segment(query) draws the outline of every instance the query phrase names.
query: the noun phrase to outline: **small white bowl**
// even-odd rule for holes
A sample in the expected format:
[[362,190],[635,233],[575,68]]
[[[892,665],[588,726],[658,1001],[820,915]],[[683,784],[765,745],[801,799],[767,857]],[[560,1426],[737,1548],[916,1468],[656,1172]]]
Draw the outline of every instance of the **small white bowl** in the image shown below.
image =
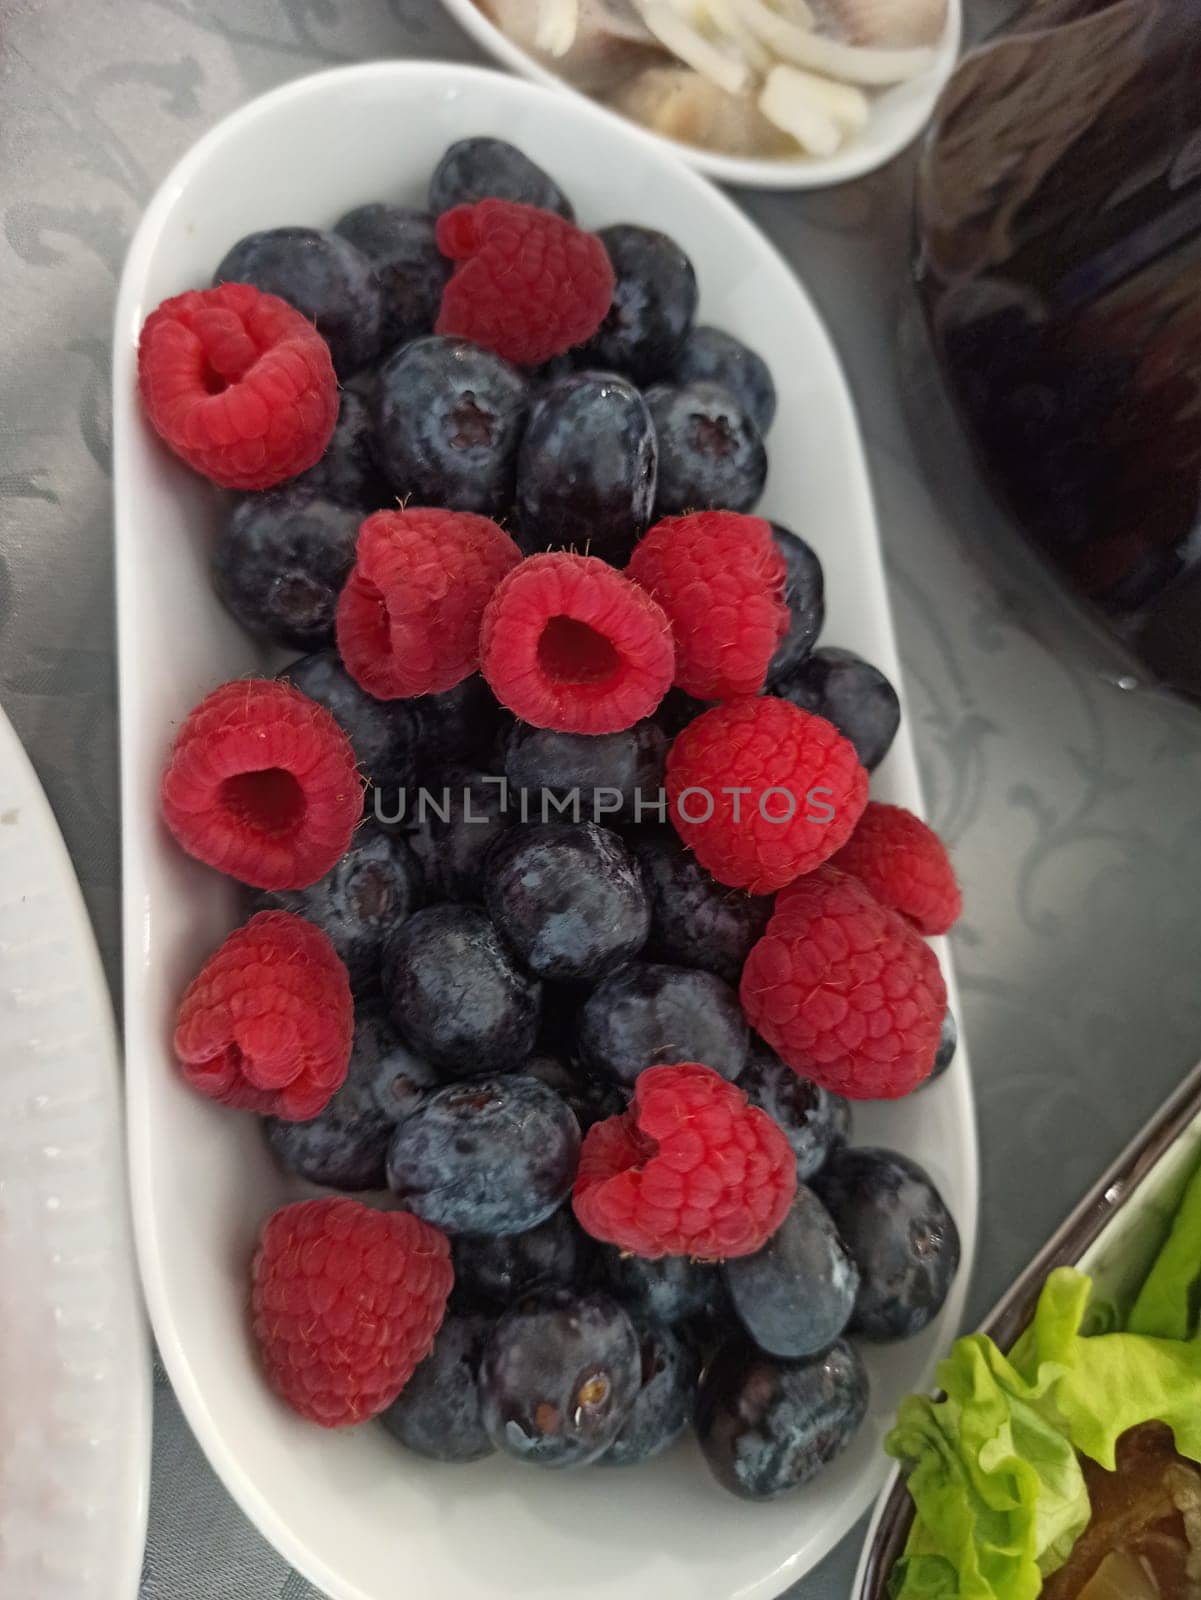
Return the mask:
[[[724,184],[754,188],[808,190],[828,187],[859,178],[892,160],[922,132],[957,62],[962,38],[962,0],[948,0],[947,24],[930,69],[914,80],[870,93],[872,108],[868,126],[831,157],[754,158],[728,155],[641,129],[697,170]],[[468,34],[497,60],[532,81],[594,101],[610,116],[628,125],[643,126],[581,90],[517,44],[481,11],[474,0],[441,0],[444,7]]]

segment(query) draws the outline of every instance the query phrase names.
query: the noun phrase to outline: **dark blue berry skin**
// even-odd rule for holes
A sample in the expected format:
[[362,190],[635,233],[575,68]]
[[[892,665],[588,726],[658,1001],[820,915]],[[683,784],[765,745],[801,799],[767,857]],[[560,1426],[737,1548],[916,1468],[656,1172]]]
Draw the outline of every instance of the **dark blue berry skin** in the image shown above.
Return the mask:
[[416,913],[392,933],[385,944],[382,971],[383,990],[395,1025],[416,1051],[452,1076],[461,1077],[516,1070],[531,1054],[538,1031],[541,1008],[541,984],[518,967],[484,910],[474,906],[441,904]]
[[382,299],[382,342],[385,350],[432,332],[440,309],[442,291],[451,274],[451,264],[439,251],[435,236],[435,219],[429,212],[376,203],[360,206],[342,216],[333,231],[350,242],[372,263]]
[[623,566],[652,519],[657,478],[657,441],[650,413],[640,393],[629,381],[612,373],[584,372],[563,378],[539,393],[519,452],[517,475],[517,506],[521,545],[528,551],[570,548]]
[[955,1057],[958,1044],[958,1028],[956,1018],[949,1006],[944,1016],[939,1043],[932,1072],[926,1083],[932,1083],[942,1076],[950,1067]]
[[722,1268],[732,1304],[743,1326],[757,1346],[769,1354],[786,1359],[803,1359],[824,1350],[845,1331],[851,1318],[859,1285],[859,1273],[828,1212],[810,1189],[802,1184],[782,1225],[763,1248],[751,1256],[726,1262]]
[[494,1453],[482,1420],[478,1368],[494,1322],[488,1317],[448,1315],[441,1326],[430,1354],[419,1364],[398,1399],[379,1418],[387,1431],[405,1447],[430,1460],[453,1463],[467,1463]]
[[812,1480],[850,1444],[866,1416],[869,1397],[868,1377],[862,1361],[852,1346],[841,1340],[824,1353],[802,1362],[781,1361],[736,1343],[722,1352],[707,1370],[701,1382],[696,1417],[697,1433],[707,1464],[720,1484],[743,1499],[769,1501]]
[[517,1303],[497,1324],[486,1346],[481,1367],[481,1390],[484,1424],[497,1448],[526,1463],[554,1470],[585,1464],[600,1457],[614,1442],[641,1389],[641,1354],[636,1330],[624,1310],[606,1294],[550,1291]]
[[928,1174],[917,1163],[898,1153],[882,1149],[862,1148],[836,1151],[813,1184],[858,1266],[861,1279],[851,1331],[876,1342],[889,1342],[910,1338],[922,1331],[941,1310],[959,1265],[960,1241],[956,1224]]
[[379,284],[371,263],[344,237],[324,230],[290,226],[252,233],[234,244],[214,273],[214,284],[229,282],[247,283],[283,299],[311,321],[328,344],[338,377],[348,377],[375,359],[381,348],[383,311]]
[[729,1080],[737,1080],[746,1063],[749,1033],[734,990],[712,974],[671,965],[631,962],[603,979],[576,1015],[577,1052],[584,1065],[632,1088],[641,1072],[653,1064],[695,1062],[706,1064]]
[[377,449],[383,475],[396,495],[413,505],[429,505],[496,516],[508,512],[515,495],[517,453],[528,413],[529,387],[521,372],[498,356],[466,341],[431,335],[399,348],[379,368],[376,401]]
[[854,745],[860,762],[869,772],[875,769],[888,753],[900,724],[901,710],[897,693],[883,673],[850,650],[827,646],[813,650],[796,669],[773,682],[772,693],[803,709],[825,717]]
[[701,325],[692,330],[679,353],[672,374],[672,382],[681,385],[700,381],[716,383],[730,391],[751,416],[762,435],[766,435],[774,420],[776,409],[776,393],[770,370],[764,359],[732,335],[715,327]]
[[449,147],[434,172],[429,189],[429,209],[437,215],[459,204],[474,204],[485,198],[497,198],[534,206],[574,221],[574,209],[550,176],[510,143],[496,138],[474,137],[459,141]]
[[717,883],[671,833],[652,833],[637,843],[636,852],[651,901],[652,921],[648,953],[659,960],[709,971],[733,986],[737,984],[746,956],[765,928],[773,907],[771,897],[755,897]]
[[825,620],[824,577],[820,560],[808,544],[783,525],[773,522],[771,526],[774,540],[784,557],[787,570],[785,598],[790,614],[789,628],[769,663],[768,678],[770,682],[789,673],[803,661],[815,644]]
[[678,1332],[650,1321],[635,1321],[641,1355],[641,1386],[615,1440],[599,1461],[602,1466],[628,1466],[642,1464],[663,1452],[683,1434],[691,1419],[700,1366],[695,1348]]
[[546,790],[560,800],[579,790],[581,818],[602,822],[611,816],[620,821],[638,821],[637,796],[641,795],[644,808],[654,806],[663,783],[669,737],[655,720],[646,719],[621,732],[596,736],[540,729],[521,722],[514,723],[504,747],[504,770],[517,806],[519,792],[526,792],[529,815],[541,818],[541,793]]
[[698,291],[695,271],[687,255],[666,234],[634,225],[616,225],[598,231],[615,271],[615,287],[612,305],[595,337],[580,351],[580,360],[590,367],[622,373],[641,387],[668,375],[692,326],[696,314]]
[[719,1268],[715,1264],[696,1262],[686,1257],[667,1257],[651,1260],[621,1252],[616,1246],[598,1246],[600,1267],[609,1290],[634,1316],[671,1325],[688,1322],[714,1311],[724,1301],[724,1287]]
[[339,413],[333,436],[323,455],[315,465],[292,481],[291,487],[302,487],[365,512],[388,507],[395,502],[381,476],[375,454],[375,431],[371,405],[366,395],[344,387],[340,393]]
[[451,689],[440,694],[424,696],[415,702],[421,724],[422,780],[461,773],[464,769],[483,762],[490,754],[503,720],[501,709],[480,674],[473,674]]
[[571,1109],[551,1090],[534,1078],[513,1074],[452,1084],[426,1098],[421,1107],[398,1126],[387,1156],[388,1185],[408,1209],[451,1235],[510,1235],[524,1233],[549,1217],[569,1194],[579,1161],[580,1131]]
[[442,1085],[433,1068],[412,1054],[396,1035],[378,1002],[356,1002],[354,1041],[346,1080],[323,1111],[309,1121],[297,1123],[268,1118],[263,1121],[267,1140],[283,1167],[312,1183],[349,1192],[384,1188],[387,1150],[397,1124],[420,1107],[428,1093]]
[[551,1054],[537,1054],[523,1066],[523,1073],[537,1078],[556,1091],[574,1111],[583,1133],[599,1121],[624,1113],[628,1108],[628,1093],[609,1080],[595,1076],[576,1066],[570,1066]]
[[478,771],[446,772],[429,789],[429,803],[423,801],[419,792],[409,800],[407,821],[409,842],[424,870],[430,901],[482,902],[485,862],[494,844],[514,825],[516,816],[501,779]]
[[424,902],[424,883],[420,865],[404,839],[365,824],[357,831],[345,855],[325,877],[301,890],[260,891],[252,898],[256,910],[282,910],[298,915],[322,928],[345,965],[355,992],[378,988],[385,939]]
[[667,692],[653,716],[654,721],[662,728],[669,740],[673,739],[692,721],[710,707],[707,703],[697,699],[674,687]]
[[454,1240],[453,1255],[456,1288],[476,1301],[506,1307],[524,1295],[541,1288],[567,1288],[579,1282],[589,1252],[586,1239],[568,1210],[562,1209],[528,1232],[505,1237],[465,1236]]
[[282,645],[311,650],[332,644],[337,599],[353,564],[360,514],[347,505],[289,485],[272,491],[238,498],[213,552],[213,576],[217,595],[246,630]]
[[724,509],[743,513],[751,511],[761,496],[767,478],[767,455],[763,440],[751,416],[728,391],[714,384],[700,382],[681,387],[659,385],[647,391],[645,398],[655,424],[659,447],[659,466],[655,518],[706,509]]
[[484,899],[488,912],[525,967],[540,977],[558,981],[590,980],[642,950],[650,928],[650,908],[638,867],[618,835],[591,823],[523,827],[509,831],[491,849],[484,869]]
[[344,669],[335,650],[331,649],[304,656],[284,669],[279,676],[330,711],[351,742],[357,763],[366,778],[380,786],[407,787],[416,779],[421,730],[416,701],[379,701],[362,690]]
[[796,1156],[798,1181],[805,1184],[821,1170],[832,1151],[846,1143],[849,1136],[851,1113],[849,1102],[794,1072],[759,1039],[752,1039],[749,1061],[739,1083],[751,1102],[764,1110],[783,1131]]

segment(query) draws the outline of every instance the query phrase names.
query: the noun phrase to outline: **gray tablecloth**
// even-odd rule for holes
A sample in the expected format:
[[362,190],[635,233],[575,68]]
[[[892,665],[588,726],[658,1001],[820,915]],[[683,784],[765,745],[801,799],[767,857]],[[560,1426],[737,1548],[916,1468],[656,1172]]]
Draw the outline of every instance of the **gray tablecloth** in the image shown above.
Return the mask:
[[[1124,692],[1094,667],[1081,635],[1031,564],[1018,560],[985,506],[963,491],[955,452],[926,426],[916,452],[902,400],[929,422],[919,371],[901,381],[896,331],[904,305],[910,164],[830,194],[742,196],[748,210],[790,258],[824,313],[849,368],[874,471],[913,719],[933,819],[953,845],[968,907],[955,943],[980,1102],[985,1214],[971,1314],[981,1313],[1074,1200],[1195,1059],[1201,1046],[1201,715],[1156,697]],[[117,793],[109,484],[109,347],[112,298],[128,236],[160,178],[188,144],[234,106],[285,79],[331,64],[399,54],[474,59],[475,52],[431,0],[0,0],[0,210],[0,698],[34,758],[70,845],[114,982],[119,965]],[[314,1600],[315,1592],[264,1545],[215,1482],[162,1382],[157,1391],[151,1524],[142,1600]],[[797,1589],[803,1600],[845,1600],[860,1540],[854,1536]],[[977,28],[1000,15],[996,0],[970,6]]]

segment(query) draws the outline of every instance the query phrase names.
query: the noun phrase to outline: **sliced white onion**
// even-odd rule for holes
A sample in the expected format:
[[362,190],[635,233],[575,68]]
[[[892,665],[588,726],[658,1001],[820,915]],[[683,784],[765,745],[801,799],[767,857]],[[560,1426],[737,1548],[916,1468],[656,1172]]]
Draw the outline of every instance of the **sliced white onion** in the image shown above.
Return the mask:
[[829,157],[836,153],[843,141],[843,128],[822,102],[790,67],[777,66],[769,75],[757,102],[764,116],[795,139],[810,154],[820,157]]
[[745,22],[766,46],[785,61],[835,79],[868,86],[881,86],[906,81],[927,70],[934,61],[934,51],[929,48],[891,50],[851,46],[829,39],[782,17],[763,0],[733,0]]
[[764,77],[770,70],[774,61],[771,53],[741,18],[734,0],[707,0],[706,9],[713,24],[731,43],[753,71]]
[[579,0],[539,0],[539,7],[535,43],[537,49],[555,58],[565,57],[571,50],[576,40],[580,21]]
[[737,59],[701,33],[667,0],[637,0],[638,9],[647,27],[663,46],[680,60],[729,93],[736,95],[746,90],[751,80],[751,71],[746,61]]
[[858,133],[866,127],[870,118],[870,101],[861,88],[811,73],[794,66],[778,64],[769,76],[777,79],[777,93],[790,97],[799,96],[822,110],[848,133]]

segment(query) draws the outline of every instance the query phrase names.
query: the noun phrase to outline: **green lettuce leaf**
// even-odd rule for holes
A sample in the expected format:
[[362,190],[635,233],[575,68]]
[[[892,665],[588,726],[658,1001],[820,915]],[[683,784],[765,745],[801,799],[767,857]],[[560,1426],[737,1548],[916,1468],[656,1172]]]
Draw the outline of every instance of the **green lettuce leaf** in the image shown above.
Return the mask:
[[1167,1240],[1145,1281],[1127,1320],[1127,1332],[1184,1341],[1196,1331],[1201,1310],[1201,1172],[1200,1168],[1190,1182],[1175,1217]]

